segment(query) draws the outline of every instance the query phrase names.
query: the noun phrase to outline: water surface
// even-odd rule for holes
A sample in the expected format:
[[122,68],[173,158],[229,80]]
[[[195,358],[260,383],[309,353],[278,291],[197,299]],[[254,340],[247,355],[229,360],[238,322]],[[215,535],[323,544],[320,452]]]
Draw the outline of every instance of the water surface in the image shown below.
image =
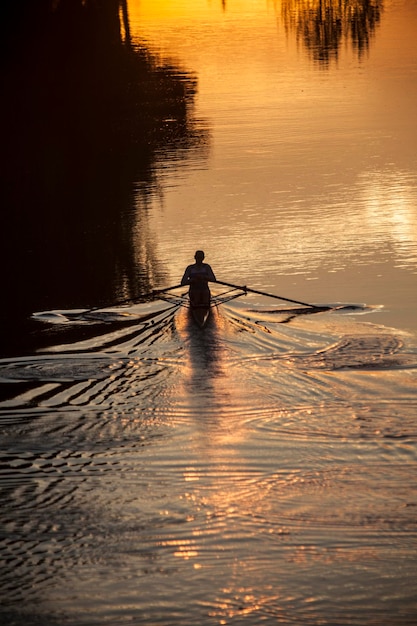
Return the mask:
[[[35,356],[0,362],[0,377],[10,396],[0,404],[2,432],[3,613],[11,624],[48,617],[52,623],[109,624],[237,623],[411,624],[415,617],[415,577],[416,349],[401,332],[364,322],[347,310],[315,314],[276,313],[246,301],[219,308],[204,331],[194,326],[185,310],[173,311],[143,304],[122,313],[132,318],[128,327],[80,341],[52,346]],[[72,316],[72,324],[86,324],[81,313]],[[103,318],[117,319],[117,311],[101,314]]]
[[[1,246],[5,276],[0,371],[1,621],[8,624],[143,625],[202,624],[410,625],[416,623],[416,488],[417,244],[415,4],[410,0],[337,3],[253,0],[178,2],[120,2],[117,45],[108,45],[109,29],[97,30],[94,42],[80,15],[69,22],[56,2],[50,27],[63,35],[60,56],[44,54],[57,40],[43,37],[44,52],[32,45],[24,66],[17,64],[6,80],[12,95],[5,192],[10,215]],[[139,297],[155,288],[176,285],[197,248],[203,248],[219,279],[320,306],[312,308],[248,293],[216,308],[205,330],[194,327],[187,309],[169,301]],[[18,87],[31,96],[36,116],[16,107]],[[83,25],[74,39],[67,23]],[[33,79],[30,55],[39,63]]]
[[[347,3],[346,12],[329,11],[322,27],[328,29],[327,39],[302,36],[318,22],[321,3],[244,1],[226,3],[176,3],[175,9],[168,3],[140,2],[131,6],[132,34],[198,74],[198,96],[195,116],[211,130],[208,158],[190,161],[188,167],[171,175],[163,169],[164,195],[150,219],[158,241],[158,252],[166,261],[173,282],[198,246],[204,248],[221,277],[311,302],[344,300],[385,305],[384,321],[415,330],[416,294],[416,126],[413,113],[417,99],[415,75],[417,62],[412,32],[416,22],[416,8],[412,2]],[[348,17],[363,11],[357,23]],[[333,23],[340,17],[342,33]],[[363,43],[359,48],[354,33]]]

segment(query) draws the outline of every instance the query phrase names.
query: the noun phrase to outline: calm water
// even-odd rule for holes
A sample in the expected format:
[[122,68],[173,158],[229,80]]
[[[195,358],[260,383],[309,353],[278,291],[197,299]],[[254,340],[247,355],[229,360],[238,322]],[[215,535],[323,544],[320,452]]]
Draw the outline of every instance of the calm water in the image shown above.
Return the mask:
[[[1,466],[0,622],[5,624],[140,625],[409,625],[417,623],[416,555],[417,329],[416,319],[417,227],[416,127],[417,5],[410,1],[325,3],[289,0],[181,1],[132,0],[120,9],[122,47],[129,50],[129,67],[112,50],[105,86],[98,81],[80,104],[69,56],[58,57],[57,104],[72,111],[69,131],[61,128],[60,115],[48,119],[57,133],[39,121],[49,109],[42,95],[35,99],[40,119],[23,114],[11,136],[9,165],[5,165],[7,200],[13,209],[2,249],[6,278],[0,385]],[[187,310],[165,301],[127,302],[155,288],[177,283],[196,248],[203,248],[219,279],[298,300],[333,306],[334,310],[299,314],[291,304],[249,294],[216,308],[203,332],[190,321]],[[98,108],[95,93],[109,94],[128,87],[114,135],[109,131],[115,119],[105,101]],[[15,82],[33,96],[32,68]],[[39,56],[48,72],[36,74],[47,86],[55,68]],[[146,85],[138,105],[133,74]]]

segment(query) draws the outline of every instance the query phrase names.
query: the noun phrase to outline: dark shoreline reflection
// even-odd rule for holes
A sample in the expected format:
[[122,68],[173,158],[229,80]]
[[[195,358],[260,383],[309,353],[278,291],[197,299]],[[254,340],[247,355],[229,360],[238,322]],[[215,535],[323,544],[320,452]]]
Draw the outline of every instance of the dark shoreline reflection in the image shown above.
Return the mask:
[[331,0],[282,0],[281,15],[287,33],[294,31],[298,42],[302,43],[313,60],[324,66],[328,65],[331,61],[338,59],[339,51],[343,41],[348,41],[360,60],[368,50],[373,34],[380,21],[383,10],[383,0],[344,0],[338,3]]
[[5,355],[17,347],[22,325],[35,310],[97,306],[137,297],[165,279],[165,270],[158,260],[147,224],[147,211],[152,193],[160,193],[156,167],[166,156],[181,163],[190,157],[205,159],[208,141],[207,132],[193,117],[192,107],[197,89],[196,78],[182,69],[156,59],[144,48],[133,48],[130,41],[126,0],[46,0],[42,2],[10,2],[4,10],[8,37],[4,40],[2,117],[3,123],[2,194],[3,221],[0,242],[3,273],[1,314],[3,331],[0,352]]

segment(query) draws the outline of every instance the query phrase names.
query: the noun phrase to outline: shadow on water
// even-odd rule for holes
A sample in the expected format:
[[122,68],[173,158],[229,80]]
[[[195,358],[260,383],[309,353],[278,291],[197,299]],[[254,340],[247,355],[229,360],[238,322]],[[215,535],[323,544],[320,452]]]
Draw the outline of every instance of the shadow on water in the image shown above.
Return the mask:
[[196,78],[180,68],[154,58],[145,48],[131,46],[126,2],[121,0],[45,0],[41,2],[10,2],[2,10],[7,35],[3,42],[3,88],[2,115],[3,125],[2,194],[3,218],[0,243],[3,274],[2,289],[2,353],[16,349],[23,322],[35,310],[101,305],[136,297],[165,280],[165,269],[158,261],[147,221],[147,211],[152,194],[161,194],[156,168],[166,157],[184,162],[190,153],[195,158],[205,158],[208,140],[207,132],[193,117],[192,107],[197,88]]
[[176,329],[182,343],[186,347],[187,361],[187,366],[189,378],[192,388],[199,389],[202,384],[210,383],[212,379],[222,374],[222,361],[221,356],[223,348],[221,340],[219,336],[219,331],[221,324],[217,310],[213,308],[207,323],[203,329],[199,328],[193,318],[190,309],[186,308],[180,310],[176,319]]
[[383,8],[383,0],[345,0],[341,2],[333,2],[333,0],[283,0],[281,9],[283,22],[287,32],[294,31],[298,42],[302,43],[313,60],[321,65],[326,66],[332,61],[337,61],[342,42],[350,42],[359,59],[361,59],[367,51],[374,32],[380,21]]
[[183,374],[183,383],[179,392],[181,396],[181,402],[185,402],[187,412],[190,411],[206,421],[210,415],[209,422],[217,412],[217,408],[228,401],[229,393],[226,367],[227,351],[224,341],[225,321],[214,306],[206,326],[202,329],[197,326],[188,309],[180,309],[175,318],[176,332],[184,349]]

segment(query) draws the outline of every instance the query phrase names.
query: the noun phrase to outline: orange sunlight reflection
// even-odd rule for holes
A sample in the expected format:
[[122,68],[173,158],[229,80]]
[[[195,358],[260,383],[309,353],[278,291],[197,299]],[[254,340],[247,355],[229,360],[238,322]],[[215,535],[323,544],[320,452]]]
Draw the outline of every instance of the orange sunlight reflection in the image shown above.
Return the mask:
[[[187,537],[174,543],[176,557],[186,560],[192,559],[194,569],[203,567],[198,558],[203,551],[206,556],[209,548],[215,554],[224,549],[224,533],[239,536],[241,516],[250,519],[257,511],[264,516],[266,503],[259,492],[257,480],[249,470],[243,452],[248,432],[244,415],[245,382],[231,365],[231,357],[225,337],[232,332],[228,321],[215,309],[207,327],[203,331],[196,327],[190,317],[188,310],[182,309],[176,317],[176,329],[184,347],[185,357],[182,363],[182,382],[178,389],[179,402],[185,402],[178,412],[180,426],[184,420],[192,420],[193,424],[185,443],[188,456],[195,459],[195,463],[185,466],[183,473],[185,492],[181,497],[187,501],[187,508],[195,512],[194,517],[201,521]],[[253,602],[247,601],[245,611],[251,612],[260,600],[255,598]],[[231,615],[230,611],[222,607],[221,614]],[[245,593],[247,598],[251,590],[247,589]],[[245,567],[242,562],[240,576]]]
[[226,316],[216,309],[207,327],[203,332],[193,324],[188,311],[183,309],[176,317],[176,329],[184,347],[183,378],[178,393],[179,401],[186,399],[179,418],[197,421],[190,430],[186,443],[188,456],[196,460],[183,469],[184,493],[180,496],[186,501],[189,512],[189,530],[185,537],[168,542],[176,558],[190,562],[194,570],[203,576],[212,562],[223,562],[221,579],[215,597],[206,605],[207,614],[217,619],[219,624],[226,624],[234,617],[252,615],[272,603],[279,607],[282,591],[275,585],[265,584],[263,571],[256,568],[250,555],[240,553],[243,541],[258,541],[257,521],[265,520],[265,536],[281,543],[288,535],[288,530],[280,524],[268,523],[273,517],[274,500],[270,498],[272,486],[282,478],[261,477],[247,457],[246,446],[251,431],[246,419],[249,401],[253,404],[253,386],[246,381],[244,369],[233,367],[233,354],[234,328]]
[[[129,0],[129,14],[132,21],[140,20],[144,15],[148,19],[155,19],[160,22],[164,20],[173,20],[181,22],[185,21],[206,15],[223,17],[225,13],[225,2],[220,0],[197,2],[194,0],[180,0],[180,2],[173,2],[169,0]],[[249,12],[255,16],[259,13],[256,9],[258,3],[263,7],[271,5],[270,0],[261,0],[256,2],[245,0],[233,0],[233,3],[226,4],[227,12],[241,14],[245,14]],[[277,6],[277,0],[274,0],[272,4]]]
[[365,173],[361,178],[363,198],[363,202],[366,207],[367,217],[372,228],[377,232],[383,214],[390,222],[392,229],[392,237],[400,249],[404,244],[404,252],[409,255],[410,244],[417,245],[417,217],[415,207],[415,196],[414,181],[409,172],[394,171],[390,172],[380,171],[373,171]]

